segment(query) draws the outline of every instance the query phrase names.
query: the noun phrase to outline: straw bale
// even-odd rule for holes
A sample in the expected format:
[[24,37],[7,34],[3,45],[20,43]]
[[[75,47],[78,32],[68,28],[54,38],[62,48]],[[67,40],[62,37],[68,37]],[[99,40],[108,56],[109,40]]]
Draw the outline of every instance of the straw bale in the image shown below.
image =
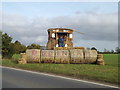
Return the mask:
[[68,50],[72,49],[72,47],[54,47],[54,50]]
[[23,64],[23,61],[18,61],[18,64]]
[[98,54],[97,57],[99,59],[103,59],[103,54]]
[[72,47],[63,47],[63,50],[68,50],[72,49]]
[[19,64],[26,64],[27,62],[25,58],[19,58],[18,63]]
[[54,47],[54,50],[63,50],[63,47]]
[[40,59],[40,49],[27,49],[26,52],[26,58],[27,62],[31,62],[40,63],[41,62]]
[[20,58],[25,58],[26,60],[26,53],[20,53]]
[[73,49],[79,49],[84,50],[86,48],[82,47],[73,47]]
[[71,49],[70,52],[70,56],[71,58],[70,63],[74,63],[79,64],[80,63],[84,63],[84,59],[83,50],[79,49]]
[[105,63],[103,59],[97,59],[97,64],[100,65],[105,65]]
[[48,63],[53,63],[54,61],[54,50],[42,50],[41,53],[41,62]]
[[66,64],[70,63],[70,55],[68,50],[55,50],[55,63],[66,63]]
[[85,63],[95,63],[97,59],[97,51],[95,50],[84,50],[85,60],[84,64]]

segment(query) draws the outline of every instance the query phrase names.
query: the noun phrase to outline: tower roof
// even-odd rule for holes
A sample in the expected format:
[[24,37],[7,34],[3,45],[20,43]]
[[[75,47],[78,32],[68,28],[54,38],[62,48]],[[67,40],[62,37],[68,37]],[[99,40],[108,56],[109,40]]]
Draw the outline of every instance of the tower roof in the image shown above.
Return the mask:
[[74,30],[73,29],[63,28],[52,28],[48,29],[48,31],[52,31],[55,30],[53,31],[62,30],[67,30],[73,32]]

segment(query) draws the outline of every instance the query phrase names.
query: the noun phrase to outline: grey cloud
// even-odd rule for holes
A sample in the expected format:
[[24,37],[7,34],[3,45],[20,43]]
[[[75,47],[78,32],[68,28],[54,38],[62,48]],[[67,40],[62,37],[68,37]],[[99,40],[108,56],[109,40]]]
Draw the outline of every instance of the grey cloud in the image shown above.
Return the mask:
[[105,14],[101,14],[85,13],[81,13],[77,15],[71,16],[61,16],[57,17],[49,18],[38,17],[30,20],[27,18],[22,16],[9,14],[8,13],[4,13],[3,15],[2,28],[3,31],[9,33],[15,40],[19,40],[25,44],[35,43],[39,44],[43,44],[43,45],[47,43],[47,29],[50,28],[61,27],[65,28],[69,28],[80,31],[81,32],[86,33],[83,35],[79,35],[81,34],[74,33],[75,39],[74,37],[74,41],[79,41],[79,38],[83,40],[89,40],[112,41],[117,41],[118,37],[117,23],[117,13]]

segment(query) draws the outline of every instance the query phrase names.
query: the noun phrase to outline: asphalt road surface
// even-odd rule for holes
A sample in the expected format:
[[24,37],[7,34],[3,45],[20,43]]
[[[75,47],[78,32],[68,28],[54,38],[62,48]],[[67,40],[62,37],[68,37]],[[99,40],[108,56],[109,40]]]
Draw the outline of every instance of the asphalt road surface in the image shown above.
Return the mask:
[[24,71],[20,70],[17,70],[9,68],[4,68],[3,66],[2,71],[2,88],[109,88],[111,87],[96,84],[84,82],[70,79],[63,78],[54,76],[35,73],[30,72],[28,71],[29,72],[22,70]]

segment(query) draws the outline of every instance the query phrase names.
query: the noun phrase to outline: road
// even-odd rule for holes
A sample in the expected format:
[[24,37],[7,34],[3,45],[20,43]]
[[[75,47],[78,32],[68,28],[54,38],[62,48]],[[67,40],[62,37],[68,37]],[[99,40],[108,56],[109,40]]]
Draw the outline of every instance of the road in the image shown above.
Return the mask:
[[3,67],[2,70],[2,87],[5,88],[109,88],[111,87],[95,84],[91,83],[72,79],[59,76],[51,75],[40,73],[23,70],[19,70],[17,69],[7,68]]

